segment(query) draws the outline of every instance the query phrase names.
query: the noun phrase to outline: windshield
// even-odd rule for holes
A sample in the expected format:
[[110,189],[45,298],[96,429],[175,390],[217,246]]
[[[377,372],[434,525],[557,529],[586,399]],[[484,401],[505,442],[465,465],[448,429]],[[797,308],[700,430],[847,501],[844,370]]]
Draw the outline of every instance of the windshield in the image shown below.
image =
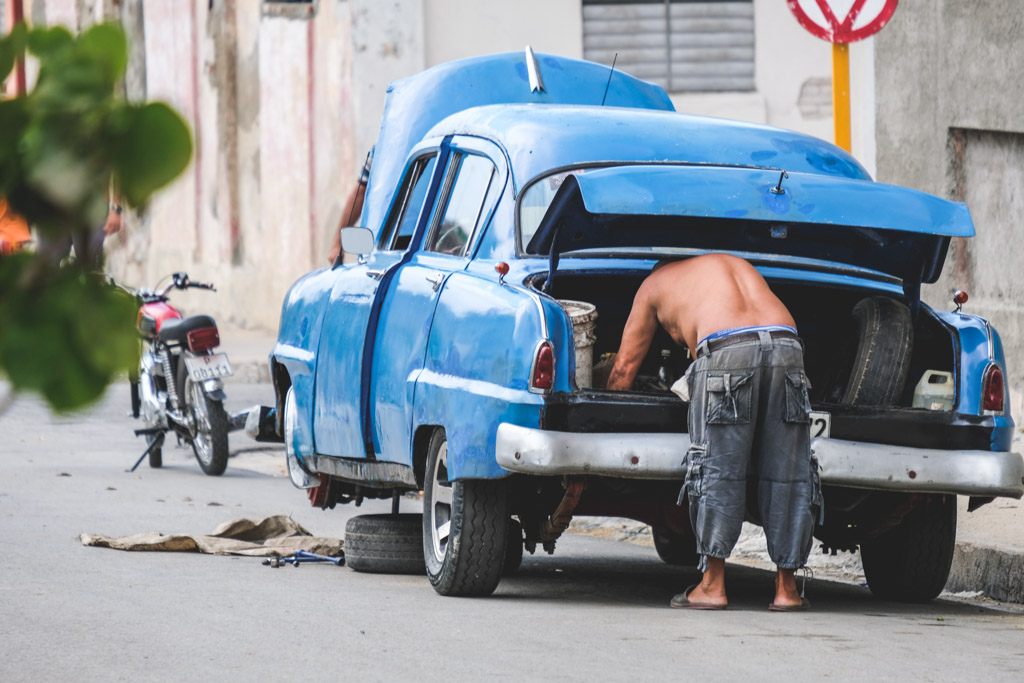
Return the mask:
[[521,244],[524,249],[530,242],[537,230],[555,195],[565,179],[572,175],[583,174],[595,167],[571,169],[554,173],[544,177],[532,183],[522,194],[519,210]]

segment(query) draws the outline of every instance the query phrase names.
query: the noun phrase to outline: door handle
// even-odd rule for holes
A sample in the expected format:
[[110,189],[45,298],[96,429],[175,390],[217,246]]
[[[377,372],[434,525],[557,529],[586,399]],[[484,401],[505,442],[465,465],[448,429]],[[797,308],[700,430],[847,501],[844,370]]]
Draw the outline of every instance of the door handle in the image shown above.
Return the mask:
[[444,274],[438,273],[433,276],[426,276],[426,280],[432,284],[432,289],[436,292],[441,286],[444,280]]
[[372,279],[380,281],[384,275],[386,271],[384,268],[380,270],[367,270],[365,274]]

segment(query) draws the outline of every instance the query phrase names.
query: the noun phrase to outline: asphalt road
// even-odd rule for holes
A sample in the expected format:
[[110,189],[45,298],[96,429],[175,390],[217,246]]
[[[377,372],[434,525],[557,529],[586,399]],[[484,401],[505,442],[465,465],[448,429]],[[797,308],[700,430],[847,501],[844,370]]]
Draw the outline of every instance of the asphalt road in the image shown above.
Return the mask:
[[[231,437],[236,455],[222,478],[204,477],[186,450],[165,449],[165,469],[124,473],[143,447],[131,433],[126,387],[117,386],[97,409],[69,418],[52,418],[35,399],[22,398],[0,422],[0,536],[7,544],[0,562],[0,680],[379,680],[582,679],[811,680],[1019,680],[1024,672],[1024,614],[955,601],[913,606],[877,602],[862,587],[816,580],[807,587],[814,609],[806,614],[768,614],[771,576],[742,566],[731,569],[732,609],[718,614],[669,610],[667,600],[697,576],[662,565],[651,549],[592,538],[566,536],[554,557],[527,557],[519,574],[502,582],[493,598],[478,599],[441,598],[422,577],[368,575],[330,566],[269,569],[257,559],[165,553],[131,553],[80,546],[79,533],[125,534],[149,531],[204,533],[232,517],[289,514],[319,536],[342,535],[348,515],[384,510],[382,505],[317,511],[283,478],[279,452],[258,449],[243,435]],[[234,408],[270,398],[266,386],[237,385],[227,388]]]

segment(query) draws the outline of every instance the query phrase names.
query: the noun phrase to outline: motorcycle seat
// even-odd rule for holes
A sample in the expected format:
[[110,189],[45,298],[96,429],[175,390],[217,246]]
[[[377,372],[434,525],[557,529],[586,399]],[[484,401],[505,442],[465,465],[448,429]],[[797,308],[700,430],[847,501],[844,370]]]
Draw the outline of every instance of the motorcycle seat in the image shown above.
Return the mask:
[[161,327],[158,337],[160,341],[169,344],[187,345],[187,334],[192,331],[204,328],[217,326],[213,318],[207,315],[195,315],[186,318],[166,320]]

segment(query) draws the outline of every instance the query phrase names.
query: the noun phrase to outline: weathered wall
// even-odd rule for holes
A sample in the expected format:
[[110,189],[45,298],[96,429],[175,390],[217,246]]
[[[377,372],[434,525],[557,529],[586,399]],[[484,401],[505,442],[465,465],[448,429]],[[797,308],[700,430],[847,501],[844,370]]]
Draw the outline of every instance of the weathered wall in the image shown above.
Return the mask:
[[1017,275],[1024,271],[1024,255],[1020,226],[1024,220],[1024,95],[1024,19],[1019,0],[991,0],[981,3],[966,3],[955,0],[902,0],[892,22],[876,37],[877,133],[878,179],[908,185],[930,192],[966,201],[976,222],[977,238],[953,244],[941,282],[925,289],[924,298],[934,305],[948,309],[950,289],[963,286],[972,296],[965,310],[988,317],[1001,332],[1008,357],[1010,383],[1018,416],[1024,403],[1024,283]]

